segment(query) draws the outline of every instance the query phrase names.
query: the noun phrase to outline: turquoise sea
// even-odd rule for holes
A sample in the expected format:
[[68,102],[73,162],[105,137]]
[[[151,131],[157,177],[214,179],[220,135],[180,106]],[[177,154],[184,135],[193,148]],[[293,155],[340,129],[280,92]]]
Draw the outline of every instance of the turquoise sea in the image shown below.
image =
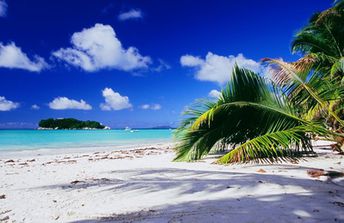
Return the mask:
[[147,144],[165,142],[171,142],[173,130],[163,129],[145,129],[143,130],[134,130],[130,131],[120,130],[0,130],[0,151],[28,150],[43,149],[60,149],[87,148],[106,147],[113,148],[120,147],[122,148],[126,146],[133,145]]

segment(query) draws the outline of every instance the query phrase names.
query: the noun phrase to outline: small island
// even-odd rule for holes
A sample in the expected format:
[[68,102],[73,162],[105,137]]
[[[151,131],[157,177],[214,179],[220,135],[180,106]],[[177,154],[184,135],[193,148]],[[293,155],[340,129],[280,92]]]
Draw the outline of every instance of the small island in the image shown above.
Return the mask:
[[40,121],[39,124],[39,130],[50,130],[55,129],[53,130],[62,129],[64,130],[69,129],[81,129],[85,130],[94,129],[110,129],[109,127],[105,126],[100,123],[96,121],[92,121],[86,120],[88,121],[83,121],[72,118],[64,118],[58,119],[48,118],[50,119],[45,119]]

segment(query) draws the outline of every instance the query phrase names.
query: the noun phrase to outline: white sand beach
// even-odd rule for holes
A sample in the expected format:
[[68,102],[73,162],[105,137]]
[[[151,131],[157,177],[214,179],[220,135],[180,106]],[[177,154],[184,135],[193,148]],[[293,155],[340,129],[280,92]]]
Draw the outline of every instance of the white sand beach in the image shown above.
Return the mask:
[[0,157],[0,222],[171,222],[344,222],[344,177],[310,176],[306,171],[323,168],[325,176],[329,171],[344,172],[344,156],[334,154],[328,150],[317,149],[319,157],[303,159],[298,163],[282,163],[270,165],[260,164],[231,165],[227,166],[213,164],[211,158],[198,162],[189,163],[183,162],[171,162],[174,156],[168,144],[158,146],[154,145],[150,148],[132,150],[76,153],[66,155],[48,154],[29,154],[19,156],[9,155]]

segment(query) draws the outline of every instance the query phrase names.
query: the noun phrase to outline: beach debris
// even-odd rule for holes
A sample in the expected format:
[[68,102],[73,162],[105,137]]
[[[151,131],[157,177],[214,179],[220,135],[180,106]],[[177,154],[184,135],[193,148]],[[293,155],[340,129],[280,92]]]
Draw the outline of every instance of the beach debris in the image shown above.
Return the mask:
[[342,177],[344,176],[344,173],[343,172],[333,171],[326,171],[322,169],[310,169],[312,170],[307,170],[307,174],[311,177],[315,178],[319,178],[321,176],[327,176],[331,178],[335,178]]
[[84,181],[75,180],[70,183],[72,184],[85,183],[85,181]]
[[49,161],[41,164],[44,166],[48,164],[55,164],[53,163],[58,164],[62,163],[69,164],[74,164],[78,162],[75,160],[60,160],[54,159],[53,161]]
[[25,162],[35,162],[37,160],[35,159],[30,159],[32,160],[28,160]]
[[52,164],[54,162],[51,161],[49,161],[45,163],[42,163],[43,167],[44,166],[48,164]]
[[9,216],[5,216],[4,218],[0,218],[0,222],[9,220]]
[[3,163],[12,163],[16,162],[12,159],[8,160]]
[[77,163],[77,161],[75,160],[69,160],[64,162],[68,163]]
[[307,174],[311,177],[315,178],[319,178],[320,176],[324,176],[325,174],[325,173],[324,169],[309,169],[311,170],[307,170]]
[[127,159],[140,158],[147,155],[157,155],[162,154],[165,152],[170,152],[166,149],[164,149],[152,147],[147,147],[147,148],[131,150],[129,150],[111,151],[110,153],[101,152],[103,153],[98,152],[92,153],[94,154],[87,159],[90,161],[97,161],[106,159],[110,160],[121,159]]
[[6,173],[6,175],[16,175],[20,173],[17,172],[9,172],[11,173]]
[[260,173],[266,173],[266,171],[265,170],[261,168],[262,169],[258,169],[257,172]]
[[17,164],[19,165],[23,165],[27,166],[29,164],[25,162]]
[[1,194],[3,195],[0,195],[0,199],[6,199],[6,195],[5,194]]
[[0,211],[0,215],[3,215],[8,213],[12,211],[13,210],[6,210],[1,212]]
[[78,162],[75,160],[61,160],[59,161],[54,161],[57,163],[68,163],[72,164],[73,162],[73,164]]

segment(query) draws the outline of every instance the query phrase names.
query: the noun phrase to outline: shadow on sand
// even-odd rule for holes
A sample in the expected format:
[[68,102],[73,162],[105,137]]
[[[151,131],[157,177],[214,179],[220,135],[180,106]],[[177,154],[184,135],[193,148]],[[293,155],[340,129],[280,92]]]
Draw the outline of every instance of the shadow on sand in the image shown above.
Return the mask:
[[[312,179],[304,179],[288,176],[270,174],[246,173],[219,171],[194,170],[173,168],[144,169],[113,171],[107,174],[115,178],[104,178],[81,181],[74,184],[44,186],[45,189],[62,190],[66,192],[82,188],[99,187],[96,193],[109,192],[126,197],[135,203],[135,196],[145,195],[148,199],[157,196],[162,192],[171,191],[179,199],[172,201],[166,200],[161,205],[149,206],[138,211],[121,214],[114,213],[107,216],[96,216],[92,219],[81,219],[73,223],[108,222],[344,222],[344,201],[343,196],[344,188],[335,184]],[[305,171],[303,167],[295,167],[288,165],[290,169],[296,168],[300,171]],[[297,187],[297,192],[290,192],[290,187]],[[121,180],[125,174],[127,180]]]

